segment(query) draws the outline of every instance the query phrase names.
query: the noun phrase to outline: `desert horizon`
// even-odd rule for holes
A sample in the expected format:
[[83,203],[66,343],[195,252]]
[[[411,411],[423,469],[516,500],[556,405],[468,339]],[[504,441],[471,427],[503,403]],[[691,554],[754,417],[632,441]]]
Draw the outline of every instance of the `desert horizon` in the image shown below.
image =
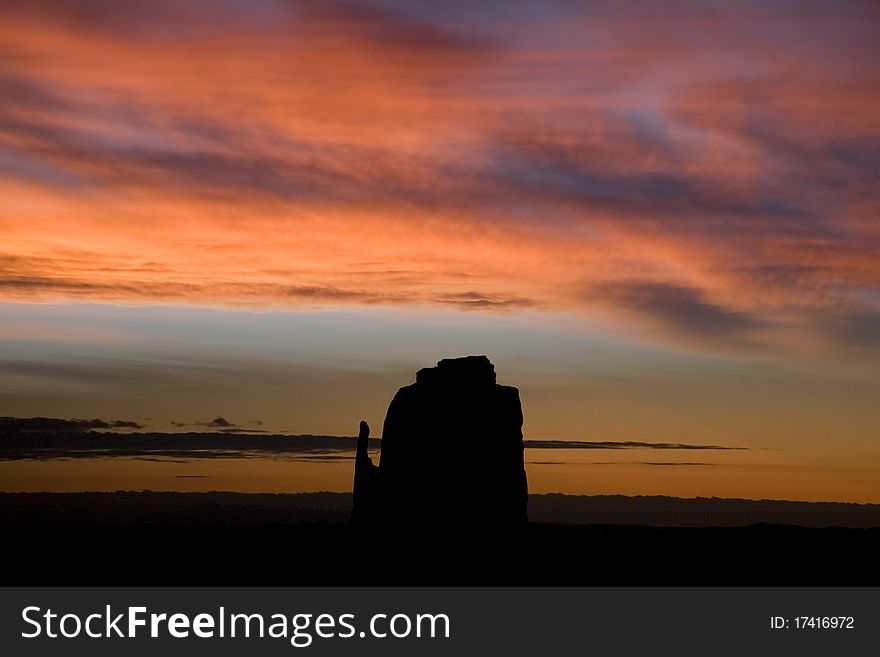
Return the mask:
[[[219,416],[207,421],[174,427],[174,432],[155,432],[130,420],[80,420],[0,417],[0,492],[110,492],[122,489],[187,492],[298,493],[351,491],[356,443],[356,436],[303,435],[270,433],[266,429],[245,429]],[[834,498],[800,493],[797,477],[778,475],[790,467],[767,465],[763,451],[728,445],[610,441],[546,440],[524,437],[525,462],[530,492],[587,495],[667,496],[871,504],[880,503],[880,493],[869,486],[859,494]],[[442,450],[447,459],[468,448],[451,435]],[[369,451],[378,457],[381,450],[381,436],[372,437]],[[747,487],[741,483],[743,470],[750,471]]]

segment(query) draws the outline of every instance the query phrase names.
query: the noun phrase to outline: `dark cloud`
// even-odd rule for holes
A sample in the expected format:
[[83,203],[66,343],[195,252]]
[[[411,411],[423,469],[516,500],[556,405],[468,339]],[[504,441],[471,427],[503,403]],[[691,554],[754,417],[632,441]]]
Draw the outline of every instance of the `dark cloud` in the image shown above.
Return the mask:
[[[11,119],[11,114],[7,111],[12,108],[33,110],[49,107],[57,110],[68,109],[72,105],[64,97],[38,81],[23,74],[18,74],[11,71],[2,71],[0,75],[0,96],[3,100],[0,107],[7,110],[0,115],[5,121]],[[35,130],[39,127],[38,123],[24,123],[25,119],[21,118],[22,123],[17,126],[31,125]]]
[[527,464],[563,466],[566,465],[578,466],[583,465],[636,465],[659,466],[709,466],[718,464],[707,462],[634,462],[630,461],[598,462],[587,462],[589,463],[575,462],[543,461],[527,461]]
[[[730,181],[692,171],[680,171],[680,164],[688,159],[685,146],[637,128],[622,118],[612,118],[609,135],[589,136],[577,131],[548,130],[535,126],[538,136],[498,135],[494,165],[494,180],[487,180],[485,184],[508,190],[512,198],[532,204],[536,213],[549,206],[568,206],[575,210],[600,212],[617,222],[624,221],[643,230],[656,230],[668,234],[696,232],[699,236],[718,237],[735,234],[746,228],[760,229],[762,234],[829,235],[830,227],[824,218],[791,194],[791,189],[745,188]],[[610,121],[608,116],[596,116],[596,121],[604,126]],[[600,226],[605,222],[601,218],[591,217],[590,222]],[[647,171],[640,163],[647,159],[654,163]]]
[[[91,360],[84,362],[57,362],[14,360],[0,360],[0,366],[5,374],[34,377],[56,382],[67,381],[102,386],[108,391],[120,387],[129,387],[133,381],[145,386],[166,385],[170,382],[190,382],[216,376],[218,369],[217,364],[174,363],[170,364],[148,361],[107,358]],[[228,374],[233,377],[238,370],[232,370]]]
[[0,460],[112,457],[131,457],[157,459],[218,458],[246,458],[262,455],[272,455],[298,457],[340,454],[353,455],[357,439],[353,437],[273,435],[237,432],[224,429],[208,432],[182,433],[133,433],[124,435],[95,432],[84,428],[73,435],[68,431],[51,428],[42,430],[1,432]]
[[468,310],[483,310],[487,309],[498,310],[528,308],[538,306],[537,301],[523,297],[485,294],[477,291],[470,291],[459,293],[451,293],[434,297],[432,301],[437,304],[450,306]]
[[717,465],[717,464],[706,462],[639,462],[638,464],[642,465],[657,466],[706,466]]
[[[287,286],[282,290],[283,296],[314,300],[343,301],[357,301],[363,303],[378,303],[392,300],[380,294],[356,290],[348,290],[330,287],[310,286]],[[404,294],[394,295],[394,300],[400,300],[408,296]]]
[[246,3],[237,1],[216,3],[209,0],[194,0],[183,4],[169,0],[155,0],[148,4],[110,0],[40,0],[32,3],[11,3],[6,13],[9,18],[62,26],[66,29],[79,31],[96,38],[121,37],[128,39],[148,39],[160,41],[187,40],[216,37],[225,33],[238,33],[245,29],[271,25],[273,20],[278,21],[278,13],[270,10],[280,5],[272,1],[258,0]]
[[477,65],[493,51],[493,41],[485,35],[478,35],[460,22],[447,26],[418,13],[409,3],[397,6],[392,2],[342,2],[334,0],[303,0],[292,4],[296,21],[305,30],[320,30],[324,32],[343,34],[364,41],[366,46],[391,55],[438,57],[453,57],[464,60],[471,65]]
[[[155,298],[180,298],[207,292],[212,286],[202,286],[194,284],[170,281],[163,284],[146,281],[140,282],[136,281],[124,283],[120,282],[93,282],[72,277],[26,276],[4,276],[0,281],[0,288],[13,299],[19,294],[26,297],[36,291],[66,295],[75,298],[93,298],[93,294],[107,295],[113,298],[121,298],[133,295],[143,295]],[[242,291],[246,288],[253,292],[260,288],[245,286]]]
[[65,419],[38,417],[28,418],[6,417],[0,417],[0,434],[54,432],[86,432],[98,429],[104,430],[111,429],[140,429],[145,428],[140,423],[130,420],[115,420],[107,421],[99,419]]
[[[268,433],[266,430],[243,427],[220,416],[208,421],[183,422],[175,421],[170,422],[173,426],[181,428],[190,426],[195,427],[204,427],[215,430],[220,433],[254,434],[263,433]],[[255,424],[262,425],[262,421],[254,421]]]
[[855,348],[880,348],[880,310],[876,311],[855,311],[843,315],[836,313],[830,313],[819,321],[826,335],[830,337],[835,344]]
[[485,53],[492,43],[485,37],[468,31],[459,21],[449,20],[449,12],[426,11],[416,3],[401,3],[394,0],[269,0],[228,1],[192,0],[183,4],[169,0],[155,0],[148,4],[110,0],[42,0],[36,3],[19,3],[5,12],[11,18],[54,23],[95,36],[160,41],[197,41],[201,39],[215,39],[224,35],[268,35],[277,38],[285,34],[302,34],[342,35],[362,42],[363,47],[410,54],[414,52],[432,56],[470,55],[469,60]]
[[739,447],[682,443],[657,443],[633,441],[572,441],[550,440],[524,440],[527,449],[633,449],[694,450],[745,450],[749,448]]
[[[817,192],[839,198],[842,203],[858,197],[876,197],[872,189],[862,186],[873,181],[880,166],[880,136],[869,132],[862,134],[836,134],[832,132],[805,132],[802,125],[791,122],[791,117],[780,110],[772,110],[756,102],[749,109],[746,119],[720,129],[730,131],[731,136],[750,144],[760,151],[774,169],[774,179],[766,179],[764,187],[772,185],[790,196],[792,189],[797,189],[807,198],[815,197]],[[834,221],[824,218],[823,223],[829,228],[840,226]]]
[[204,426],[215,428],[230,428],[237,427],[237,425],[230,422],[224,418],[219,416],[206,423],[200,423]]
[[589,302],[604,303],[652,321],[657,321],[679,333],[713,338],[741,337],[763,326],[763,321],[757,316],[715,304],[706,298],[706,293],[696,288],[668,282],[634,281],[630,282],[611,282],[591,285],[583,297]]
[[[296,458],[298,456],[351,458],[356,446],[356,437],[279,435],[260,432],[244,432],[223,424],[223,418],[215,418],[222,421],[213,432],[183,433],[134,433],[125,435],[88,432],[92,428],[111,428],[91,424],[74,437],[52,424],[38,425],[31,431],[7,431],[0,447],[0,459],[13,460],[26,458],[99,457],[121,456],[159,458],[235,458],[271,454]],[[525,449],[552,449],[581,450],[604,449],[717,450],[738,450],[746,448],[680,443],[657,443],[630,441],[595,441],[524,440]],[[382,441],[372,438],[373,447],[379,448]],[[23,421],[16,418],[3,418],[7,423]],[[47,421],[60,423],[71,422],[62,420]]]
[[[109,428],[124,428],[141,429],[145,427],[138,422],[132,421],[120,420],[116,420],[109,423]],[[104,428],[103,426],[98,428]]]

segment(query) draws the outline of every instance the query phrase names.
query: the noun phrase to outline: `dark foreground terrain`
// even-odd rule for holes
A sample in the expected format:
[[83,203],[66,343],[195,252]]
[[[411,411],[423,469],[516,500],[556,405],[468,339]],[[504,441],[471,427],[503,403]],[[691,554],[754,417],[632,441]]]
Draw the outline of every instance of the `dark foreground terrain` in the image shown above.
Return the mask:
[[[356,530],[346,523],[352,497],[342,494],[275,495],[270,494],[121,492],[115,493],[0,493],[0,520],[7,566],[5,584],[148,585],[416,585],[517,585],[877,585],[880,581],[875,561],[880,551],[880,527],[874,525],[877,507],[853,505],[800,505],[791,503],[655,498],[534,496],[530,501],[531,524],[521,531],[500,535],[472,530],[451,535],[447,532],[415,533],[402,526],[390,534]],[[585,524],[547,522],[576,512]],[[780,524],[777,519],[795,513],[803,524]]]

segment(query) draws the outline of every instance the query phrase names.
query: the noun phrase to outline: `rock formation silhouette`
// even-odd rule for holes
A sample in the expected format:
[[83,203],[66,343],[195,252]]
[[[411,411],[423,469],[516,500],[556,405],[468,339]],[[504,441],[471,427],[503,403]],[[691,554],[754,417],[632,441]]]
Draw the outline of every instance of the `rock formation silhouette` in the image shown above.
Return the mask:
[[441,360],[436,367],[422,369],[417,373],[416,383],[401,388],[390,402],[383,428],[379,466],[375,466],[367,454],[369,426],[361,421],[355,470],[352,522],[358,524],[429,528],[469,527],[487,529],[521,526],[527,522],[527,482],[523,458],[522,409],[517,388],[496,384],[494,366],[485,355]]
[[359,427],[353,488],[353,502],[351,516],[352,522],[361,524],[374,521],[376,513],[374,509],[378,504],[380,494],[379,483],[378,467],[373,464],[368,454],[370,428],[366,421],[361,421]]

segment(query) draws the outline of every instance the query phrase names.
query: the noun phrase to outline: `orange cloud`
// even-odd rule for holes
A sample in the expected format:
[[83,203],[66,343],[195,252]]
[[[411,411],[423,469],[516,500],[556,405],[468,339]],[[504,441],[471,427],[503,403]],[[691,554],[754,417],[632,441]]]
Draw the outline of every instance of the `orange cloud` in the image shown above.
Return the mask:
[[89,300],[295,307],[310,304],[427,304],[500,311],[529,307],[607,315],[660,336],[693,344],[757,346],[792,342],[877,344],[880,321],[880,234],[875,220],[880,201],[875,182],[880,165],[880,85],[874,73],[876,6],[853,2],[832,14],[738,3],[718,10],[676,2],[631,21],[631,8],[582,8],[525,3],[500,16],[462,4],[440,13],[427,6],[389,1],[363,3],[102,3],[37,2],[0,9],[0,230],[0,300]]

